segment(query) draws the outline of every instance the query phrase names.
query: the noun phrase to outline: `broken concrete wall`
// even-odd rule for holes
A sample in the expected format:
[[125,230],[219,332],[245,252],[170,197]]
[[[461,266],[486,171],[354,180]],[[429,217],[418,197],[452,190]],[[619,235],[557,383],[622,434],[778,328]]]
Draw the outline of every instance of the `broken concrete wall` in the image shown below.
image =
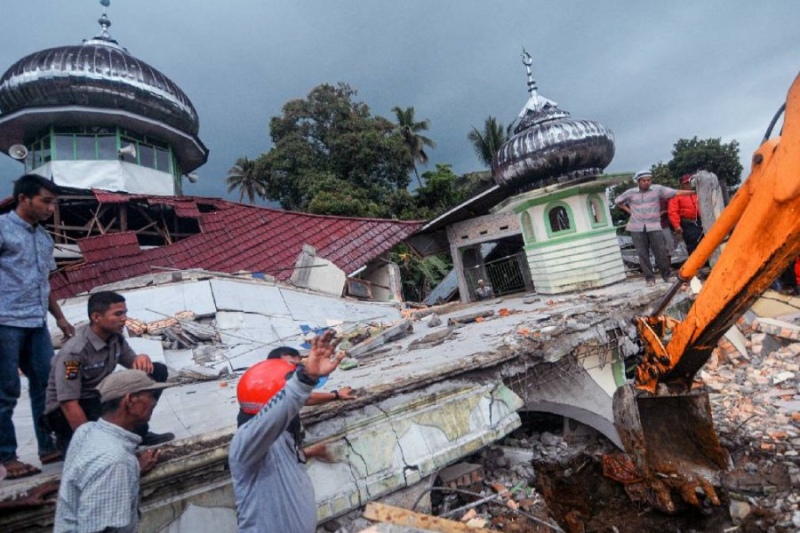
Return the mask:
[[297,259],[291,278],[291,283],[297,287],[309,289],[340,297],[343,293],[346,275],[343,271],[330,261],[318,256],[315,249],[308,245],[303,245],[303,249]]
[[371,284],[372,300],[380,302],[403,302],[402,289],[402,281],[399,266],[395,263],[380,259],[368,266],[359,278],[367,281]]
[[[465,382],[438,383],[415,393],[402,394],[312,425],[307,428],[306,445],[326,441],[334,462],[309,461],[308,471],[315,488],[319,522],[361,507],[368,501],[412,485],[443,467],[477,451],[519,427],[520,419],[516,412],[523,403],[512,391],[501,385],[478,385]],[[142,507],[142,531],[177,530],[178,524],[194,522],[205,511],[196,507],[217,508],[218,531],[236,531],[235,515],[229,512],[235,508],[229,476],[224,466],[229,441],[226,436],[216,446],[197,447],[206,459],[196,457],[165,465],[143,480],[142,491],[145,496]],[[175,475],[183,476],[181,483],[165,484],[166,480]]]

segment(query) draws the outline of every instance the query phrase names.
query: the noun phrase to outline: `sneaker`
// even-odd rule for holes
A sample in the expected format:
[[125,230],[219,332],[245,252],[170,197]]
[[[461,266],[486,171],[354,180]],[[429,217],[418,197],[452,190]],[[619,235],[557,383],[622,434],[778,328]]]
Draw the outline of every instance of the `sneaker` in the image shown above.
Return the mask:
[[655,286],[655,280],[648,280],[646,281],[646,285],[647,287],[651,287]]
[[143,446],[151,446],[160,444],[171,441],[175,438],[174,434],[170,432],[160,434],[148,431],[146,435],[144,436],[140,445]]

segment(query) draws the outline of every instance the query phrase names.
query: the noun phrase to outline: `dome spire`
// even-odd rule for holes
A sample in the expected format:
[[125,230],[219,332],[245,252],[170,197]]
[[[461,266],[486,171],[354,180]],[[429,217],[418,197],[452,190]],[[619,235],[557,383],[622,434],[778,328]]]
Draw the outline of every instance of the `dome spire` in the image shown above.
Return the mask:
[[[519,113],[519,118],[524,119],[529,116],[536,117],[540,117],[543,110],[547,107],[556,108],[558,104],[551,100],[538,94],[538,89],[537,84],[532,74],[532,57],[523,46],[522,57],[522,63],[526,66],[528,91],[530,96],[525,105]],[[530,124],[523,126],[518,124],[517,128],[526,127]]]
[[109,34],[108,29],[111,25],[111,22],[107,15],[106,11],[110,4],[110,0],[100,0],[100,3],[103,7],[103,12],[98,20],[98,24],[101,26],[101,30],[99,34],[95,36],[95,40],[96,39],[117,43]]
[[526,66],[527,76],[527,86],[531,101],[534,103],[534,111],[538,111],[538,90],[536,82],[533,77],[531,68],[532,64],[532,57],[523,46],[522,53],[522,63]]

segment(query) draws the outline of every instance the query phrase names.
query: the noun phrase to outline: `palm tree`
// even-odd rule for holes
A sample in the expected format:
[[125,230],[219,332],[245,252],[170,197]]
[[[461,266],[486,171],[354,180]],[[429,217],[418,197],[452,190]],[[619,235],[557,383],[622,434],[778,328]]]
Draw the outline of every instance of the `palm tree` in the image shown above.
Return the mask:
[[486,118],[482,132],[474,127],[468,135],[468,139],[472,144],[475,151],[479,158],[487,167],[491,167],[491,161],[500,148],[508,139],[510,135],[498,121],[494,117],[490,116]]
[[267,191],[267,182],[259,172],[255,161],[250,160],[246,157],[242,157],[237,160],[234,166],[229,169],[228,174],[225,181],[228,186],[227,192],[231,192],[238,188],[240,193],[239,198],[240,203],[247,194],[249,203],[254,204],[256,197],[260,197],[265,198]]
[[419,122],[415,122],[415,110],[413,106],[409,107],[404,110],[397,106],[392,109],[396,116],[397,122],[403,136],[405,142],[412,155],[410,169],[413,169],[419,185],[422,186],[421,180],[416,167],[416,163],[427,164],[428,157],[424,150],[425,147],[435,148],[436,144],[433,140],[419,133],[429,129],[430,123],[427,119]]

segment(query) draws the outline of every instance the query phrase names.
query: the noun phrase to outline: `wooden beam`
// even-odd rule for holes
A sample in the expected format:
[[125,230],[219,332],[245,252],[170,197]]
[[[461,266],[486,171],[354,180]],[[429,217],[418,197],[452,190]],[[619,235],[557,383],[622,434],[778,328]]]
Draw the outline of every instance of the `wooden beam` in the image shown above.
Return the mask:
[[372,521],[389,523],[402,526],[414,527],[429,531],[440,533],[491,533],[489,529],[469,527],[464,523],[415,512],[409,510],[375,502],[369,502],[366,507],[363,516]]

